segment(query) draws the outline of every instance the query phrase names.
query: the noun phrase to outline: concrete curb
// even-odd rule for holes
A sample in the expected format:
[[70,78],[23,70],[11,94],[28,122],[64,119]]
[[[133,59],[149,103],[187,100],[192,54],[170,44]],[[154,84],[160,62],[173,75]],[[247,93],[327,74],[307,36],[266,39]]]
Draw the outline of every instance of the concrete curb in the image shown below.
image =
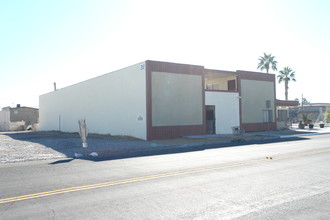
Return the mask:
[[321,135],[330,134],[330,132],[325,132],[323,133],[315,133],[305,134],[291,135],[283,135],[279,137],[281,138],[290,138],[299,137],[308,136]]
[[216,145],[235,144],[240,145],[245,143],[261,141],[278,140],[282,139],[295,138],[306,136],[321,135],[326,134],[330,134],[330,132],[325,132],[323,133],[315,133],[291,135],[272,136],[268,137],[261,137],[248,139],[244,139],[244,138],[240,141],[235,142],[234,140],[214,141],[207,142],[191,143],[175,145],[165,145],[158,147],[147,147],[140,149],[129,149],[121,151],[116,150],[116,151],[107,150],[95,151],[100,156],[96,157],[86,157],[86,156],[76,159],[81,159],[92,158],[96,160],[101,159],[113,157],[123,157],[128,156],[126,157],[134,156],[138,154],[145,155],[145,156],[150,155],[157,151],[162,152],[166,152],[170,151],[177,152],[185,152],[185,148],[187,151],[192,150],[203,150],[203,148],[207,147],[211,148],[216,146],[219,147],[227,147],[225,146],[218,146]]
[[[162,152],[181,152],[197,150],[202,150],[205,148],[212,148],[216,146],[219,147],[229,147],[227,146],[220,146],[218,145],[233,144],[233,146],[238,146],[245,143],[259,141],[281,139],[278,137],[261,137],[263,138],[246,139],[245,140],[236,142],[232,140],[219,141],[192,143],[177,145],[167,145],[159,147],[150,147],[139,149],[135,149],[137,150],[132,149],[120,151],[110,151],[112,150],[106,151],[94,151],[97,152],[99,156],[97,157],[86,156],[78,158],[76,159],[85,159],[87,158],[92,159],[92,158],[96,160],[98,159],[114,157],[123,157],[128,156],[126,157],[134,156],[138,154],[145,155],[145,156],[150,155],[157,151]],[[88,154],[90,153],[89,151]]]

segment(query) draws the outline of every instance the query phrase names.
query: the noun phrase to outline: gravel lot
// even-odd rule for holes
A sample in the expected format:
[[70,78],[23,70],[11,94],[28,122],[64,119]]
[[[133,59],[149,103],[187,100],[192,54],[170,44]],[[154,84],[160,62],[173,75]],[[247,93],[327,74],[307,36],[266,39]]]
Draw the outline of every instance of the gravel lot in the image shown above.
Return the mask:
[[47,132],[0,132],[0,164],[7,163],[29,161],[35,160],[52,159],[71,157],[75,157],[75,153],[83,153],[97,151],[109,151],[116,152],[129,151],[138,148],[151,147],[152,143],[146,141],[125,137],[118,137],[102,135],[89,135],[87,138],[88,148],[83,148],[79,134],[75,133]]
[[[49,159],[68,158],[74,158],[76,153],[84,154],[85,155],[96,151],[100,156],[104,155],[108,156],[115,155],[124,155],[140,151],[148,151],[153,148],[153,149],[176,146],[184,147],[188,144],[192,145],[197,144],[203,145],[207,143],[217,142],[223,140],[230,140],[234,137],[223,135],[215,135],[208,137],[208,135],[159,141],[146,141],[124,136],[96,135],[90,134],[87,138],[88,148],[83,148],[81,139],[78,133],[46,132],[32,132],[24,131],[22,132],[0,132],[0,164],[18,162]],[[330,133],[330,127],[322,129],[316,128],[312,130],[293,130],[270,132],[249,133],[248,135],[243,137],[246,139],[259,137],[260,135],[263,137],[285,135],[290,135],[310,133],[322,133],[326,132]]]

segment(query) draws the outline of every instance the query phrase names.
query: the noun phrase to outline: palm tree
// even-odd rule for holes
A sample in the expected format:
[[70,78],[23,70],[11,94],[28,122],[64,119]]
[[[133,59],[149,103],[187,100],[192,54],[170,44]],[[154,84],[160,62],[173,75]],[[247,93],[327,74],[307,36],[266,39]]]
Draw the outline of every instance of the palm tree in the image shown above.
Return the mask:
[[273,56],[270,54],[267,55],[265,52],[264,55],[259,57],[259,63],[257,69],[260,69],[261,71],[265,69],[266,69],[267,74],[268,73],[270,68],[270,66],[272,70],[277,71],[277,61],[275,60],[275,56]]
[[284,67],[283,70],[279,71],[280,75],[277,76],[279,84],[280,83],[284,81],[285,83],[285,100],[288,100],[288,88],[289,90],[288,83],[291,81],[296,81],[295,76],[295,72],[289,67]]

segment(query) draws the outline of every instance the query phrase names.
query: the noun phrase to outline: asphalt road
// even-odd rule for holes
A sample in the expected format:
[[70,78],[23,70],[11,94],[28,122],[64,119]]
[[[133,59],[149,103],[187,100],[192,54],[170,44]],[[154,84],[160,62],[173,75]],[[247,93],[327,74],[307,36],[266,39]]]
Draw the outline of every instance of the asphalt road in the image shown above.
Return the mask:
[[330,219],[330,135],[320,135],[274,143],[257,144],[190,152],[123,159],[99,161],[74,160],[44,161],[29,162],[0,165],[0,219]]

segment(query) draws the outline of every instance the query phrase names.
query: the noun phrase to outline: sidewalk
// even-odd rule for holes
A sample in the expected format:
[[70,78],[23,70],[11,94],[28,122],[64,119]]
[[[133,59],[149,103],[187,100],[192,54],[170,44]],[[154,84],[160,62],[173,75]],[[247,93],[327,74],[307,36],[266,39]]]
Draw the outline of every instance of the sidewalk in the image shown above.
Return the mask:
[[[246,133],[239,136],[235,136],[231,134],[223,134],[207,135],[191,136],[175,139],[160,140],[150,141],[146,141],[142,145],[140,141],[139,146],[134,144],[134,141],[114,150],[115,149],[100,149],[93,152],[97,152],[99,157],[114,157],[127,156],[139,154],[143,154],[148,155],[155,151],[160,151],[165,152],[170,150],[173,151],[187,151],[190,149],[196,149],[205,147],[209,147],[219,145],[237,145],[248,142],[266,140],[272,140],[288,138],[293,138],[305,136],[325,134],[330,134],[330,127],[321,128],[315,127],[312,129],[299,129],[296,125],[289,130],[277,131],[262,132]],[[87,152],[92,154],[92,150]]]

